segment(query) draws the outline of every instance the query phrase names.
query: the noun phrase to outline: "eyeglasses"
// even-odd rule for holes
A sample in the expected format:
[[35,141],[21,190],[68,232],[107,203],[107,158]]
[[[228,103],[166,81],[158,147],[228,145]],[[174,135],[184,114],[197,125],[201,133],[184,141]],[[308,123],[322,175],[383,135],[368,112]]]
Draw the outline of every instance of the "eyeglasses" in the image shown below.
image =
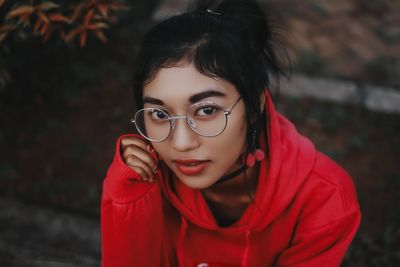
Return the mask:
[[218,104],[210,101],[195,103],[188,108],[186,115],[172,116],[165,111],[159,108],[144,108],[136,112],[134,118],[130,121],[134,123],[138,131],[143,137],[152,142],[161,142],[168,138],[168,137],[174,128],[178,119],[185,119],[190,128],[195,132],[201,136],[208,137],[214,137],[220,135],[225,130],[228,121],[228,117],[241,98],[240,96],[229,110],[224,110],[224,108]]

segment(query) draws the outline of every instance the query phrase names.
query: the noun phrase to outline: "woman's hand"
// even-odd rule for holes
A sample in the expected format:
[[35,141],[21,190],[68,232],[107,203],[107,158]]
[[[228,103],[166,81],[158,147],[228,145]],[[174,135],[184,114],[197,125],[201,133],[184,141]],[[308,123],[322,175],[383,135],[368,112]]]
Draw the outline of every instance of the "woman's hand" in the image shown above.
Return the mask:
[[157,163],[155,159],[151,155],[154,151],[150,144],[143,140],[136,137],[124,137],[121,141],[121,154],[122,158],[126,165],[132,169],[139,174],[143,181],[151,182],[155,182],[155,174],[157,171]]

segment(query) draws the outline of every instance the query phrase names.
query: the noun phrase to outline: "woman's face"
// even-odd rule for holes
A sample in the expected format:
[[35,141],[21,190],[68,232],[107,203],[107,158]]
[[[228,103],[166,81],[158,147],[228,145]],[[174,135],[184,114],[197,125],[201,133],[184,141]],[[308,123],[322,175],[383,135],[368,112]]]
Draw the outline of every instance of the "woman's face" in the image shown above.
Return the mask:
[[[199,73],[191,63],[170,68],[161,68],[153,80],[144,87],[143,95],[144,107],[158,108],[173,116],[186,115],[189,107],[195,104],[206,102],[213,102],[219,105],[225,110],[229,110],[234,106],[232,112],[228,117],[228,121],[225,129],[220,135],[213,137],[202,137],[191,129],[185,119],[177,119],[174,128],[168,138],[161,142],[153,142],[152,145],[158,154],[179,180],[189,187],[197,189],[204,189],[210,187],[222,177],[237,169],[243,164],[242,155],[245,150],[245,142],[247,125],[245,117],[245,107],[242,98],[237,102],[240,96],[234,85],[220,78],[212,78]],[[198,116],[213,116],[214,109],[207,107],[203,109],[196,110]],[[200,121],[203,118],[209,117],[199,117]]]

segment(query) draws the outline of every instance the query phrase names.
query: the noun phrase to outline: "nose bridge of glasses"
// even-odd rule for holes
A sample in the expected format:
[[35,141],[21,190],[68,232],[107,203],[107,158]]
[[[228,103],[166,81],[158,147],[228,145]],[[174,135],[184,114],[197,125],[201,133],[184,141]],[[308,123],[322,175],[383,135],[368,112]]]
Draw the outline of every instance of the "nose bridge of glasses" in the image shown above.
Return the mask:
[[186,121],[188,117],[186,116],[188,115],[179,115],[175,116],[169,116],[169,119],[171,123],[172,127],[172,129],[171,130],[175,128],[176,124],[176,121],[180,119],[185,119]]
[[[183,140],[190,140],[193,138],[188,136],[195,134],[195,130],[194,130],[196,126],[192,125],[196,123],[196,122],[188,116],[186,115],[183,115],[179,116],[171,116],[169,119],[171,123],[171,127],[170,134],[174,140],[180,140],[180,142]],[[186,121],[182,121],[180,126],[176,127],[177,125],[177,120],[181,120],[179,119],[183,119]]]

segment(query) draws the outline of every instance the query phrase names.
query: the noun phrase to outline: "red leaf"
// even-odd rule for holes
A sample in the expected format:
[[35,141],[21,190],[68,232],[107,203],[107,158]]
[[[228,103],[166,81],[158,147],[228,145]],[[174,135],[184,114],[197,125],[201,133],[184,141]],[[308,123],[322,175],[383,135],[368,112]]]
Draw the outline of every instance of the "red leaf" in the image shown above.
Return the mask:
[[44,22],[40,19],[38,19],[35,23],[33,31],[35,33],[37,33],[39,29],[43,23]]
[[89,25],[92,18],[94,14],[93,8],[92,10],[91,8],[85,16],[83,24],[85,28],[86,27]]
[[60,36],[63,40],[67,42],[66,36],[67,38],[67,36],[64,30],[61,30],[60,32]]
[[3,32],[5,33],[0,33],[0,43],[3,42],[6,37],[7,37],[8,33],[9,32]]
[[41,20],[47,24],[49,23],[49,19],[47,17],[42,11],[38,11],[37,14]]
[[130,6],[126,4],[120,3],[112,3],[110,6],[111,9],[116,11],[125,10],[129,10],[130,8]]
[[98,0],[87,0],[86,2],[86,6],[89,8],[91,8],[95,5],[97,4]]
[[81,47],[85,46],[87,39],[87,31],[83,31],[81,34],[80,41],[80,45]]
[[83,8],[84,8],[84,3],[80,3],[82,4],[77,5],[74,10],[70,18],[70,22],[73,22],[77,20],[81,13]]
[[53,33],[53,29],[51,28],[49,28],[49,29],[45,34],[43,37],[43,41],[44,43],[47,42]]
[[0,27],[0,31],[1,35],[3,33],[7,33],[15,29],[17,27],[14,25],[6,24]]
[[94,32],[95,36],[103,42],[104,42],[104,43],[108,41],[108,40],[104,34],[102,30],[95,30]]
[[49,20],[53,22],[63,22],[70,23],[69,19],[60,13],[55,13],[48,15]]
[[43,23],[40,31],[40,35],[43,35],[41,36],[45,35],[45,34],[47,31],[49,27],[49,24]]
[[73,38],[74,39],[77,34],[79,34],[80,29],[79,31],[79,29],[75,29],[69,32],[69,33],[65,35],[65,40],[66,42],[70,42]]
[[103,29],[109,28],[109,26],[105,23],[99,22],[95,24],[93,24],[86,26],[86,29],[94,30]]
[[30,25],[30,21],[29,19],[30,15],[26,14],[25,15],[21,15],[19,19],[19,21],[27,25]]
[[105,18],[109,17],[108,16],[109,7],[105,4],[99,4],[97,7],[97,8],[102,16]]

